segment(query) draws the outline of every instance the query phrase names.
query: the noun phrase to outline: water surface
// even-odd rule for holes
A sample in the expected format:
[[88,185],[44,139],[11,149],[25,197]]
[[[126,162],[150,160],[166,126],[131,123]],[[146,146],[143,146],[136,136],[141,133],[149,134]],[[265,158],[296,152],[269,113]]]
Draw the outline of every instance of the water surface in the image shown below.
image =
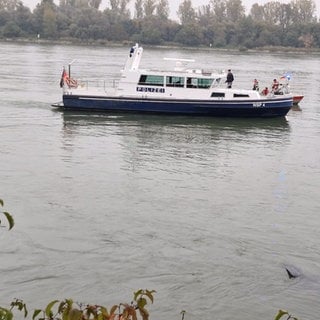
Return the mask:
[[[290,111],[284,119],[243,119],[175,117],[123,114],[64,112],[51,109],[50,104],[61,100],[59,83],[62,67],[75,59],[72,69],[74,77],[95,79],[117,77],[128,53],[128,48],[86,47],[51,45],[1,43],[0,167],[1,187],[0,197],[5,200],[5,208],[14,215],[16,226],[11,232],[1,230],[1,279],[0,305],[6,305],[14,298],[23,298],[31,308],[41,308],[51,300],[72,297],[75,301],[108,305],[131,301],[133,292],[141,288],[156,289],[155,302],[151,309],[151,316],[156,319],[167,317],[180,320],[180,310],[187,310],[186,319],[271,319],[280,308],[287,309],[301,319],[316,319],[319,315],[320,270],[319,239],[320,132],[319,121],[319,55],[264,53],[230,53],[207,50],[145,49],[143,67],[167,67],[161,57],[195,58],[200,67],[212,66],[217,69],[232,69],[236,79],[234,86],[251,87],[253,78],[258,78],[261,86],[271,84],[272,79],[288,71],[292,72],[292,90],[305,96],[298,109]],[[301,277],[289,281],[284,266],[291,266],[299,270]]]

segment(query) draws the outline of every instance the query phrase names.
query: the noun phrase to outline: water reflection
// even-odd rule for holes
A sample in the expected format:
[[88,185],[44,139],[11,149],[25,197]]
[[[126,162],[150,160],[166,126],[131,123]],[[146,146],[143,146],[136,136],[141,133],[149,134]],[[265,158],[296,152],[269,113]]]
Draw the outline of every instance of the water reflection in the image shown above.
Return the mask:
[[82,127],[91,126],[102,126],[135,127],[139,128],[152,127],[170,127],[190,129],[205,129],[210,130],[213,132],[223,130],[230,130],[239,133],[247,133],[264,130],[273,130],[285,132],[289,131],[290,127],[289,123],[285,117],[264,119],[260,118],[216,118],[200,117],[182,116],[160,115],[153,115],[118,113],[99,113],[72,111],[56,111],[61,112],[64,123],[64,129],[74,129],[69,132],[73,132]]
[[297,105],[293,105],[291,109],[293,111],[302,111],[302,109],[299,104],[295,104]]
[[[161,162],[161,170],[168,172],[173,169],[191,173],[202,167],[211,166],[214,162],[216,167],[227,167],[227,159],[239,156],[250,151],[258,156],[259,150],[270,149],[276,150],[284,148],[290,140],[290,126],[286,118],[262,119],[248,119],[216,118],[131,114],[107,113],[93,113],[65,111],[60,114],[63,118],[62,143],[64,149],[75,151],[90,140],[89,144],[101,153],[103,157],[111,154],[121,162],[120,167],[125,170],[135,170],[139,168],[143,171],[147,166],[151,170],[159,169]],[[73,153],[68,152],[66,157]]]

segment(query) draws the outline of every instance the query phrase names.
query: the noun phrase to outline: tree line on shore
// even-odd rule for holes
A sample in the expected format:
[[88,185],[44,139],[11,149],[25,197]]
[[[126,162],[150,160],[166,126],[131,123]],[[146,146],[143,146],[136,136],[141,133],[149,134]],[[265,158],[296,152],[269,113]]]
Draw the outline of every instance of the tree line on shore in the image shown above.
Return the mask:
[[83,42],[105,42],[109,41],[118,42],[140,42],[153,45],[170,44],[193,46],[208,46],[216,48],[237,48],[248,49],[266,47],[286,47],[314,49],[320,48],[320,22],[316,15],[316,3],[312,0],[293,0],[286,4],[274,0],[262,5],[255,3],[247,14],[241,0],[208,0],[208,4],[195,8],[190,0],[181,1],[177,14],[179,21],[169,19],[169,0],[134,0],[133,8],[130,12],[129,7],[131,0],[109,0],[106,9],[100,9],[101,0],[60,0],[58,5],[52,0],[41,0],[32,11],[19,0],[0,0],[0,39],[34,39],[61,40]]

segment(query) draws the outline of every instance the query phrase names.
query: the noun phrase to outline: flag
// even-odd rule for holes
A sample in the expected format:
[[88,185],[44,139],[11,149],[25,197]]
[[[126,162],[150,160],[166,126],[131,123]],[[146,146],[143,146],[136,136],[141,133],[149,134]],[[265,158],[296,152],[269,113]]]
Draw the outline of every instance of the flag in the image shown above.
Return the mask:
[[279,79],[285,79],[289,81],[291,80],[291,74],[290,73],[286,73]]
[[64,85],[68,77],[68,75],[66,71],[65,72],[65,68],[63,68],[63,69],[60,82],[60,87],[61,89]]

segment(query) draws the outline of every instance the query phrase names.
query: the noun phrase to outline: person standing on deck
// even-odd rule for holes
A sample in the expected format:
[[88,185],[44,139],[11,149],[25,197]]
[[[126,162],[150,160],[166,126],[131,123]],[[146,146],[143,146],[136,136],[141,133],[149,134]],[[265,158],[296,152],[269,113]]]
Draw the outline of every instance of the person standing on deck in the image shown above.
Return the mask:
[[280,85],[277,79],[274,79],[272,85],[272,91],[273,93],[277,93],[279,89],[279,85]]
[[259,91],[259,83],[257,79],[254,79],[252,91],[253,90]]
[[227,78],[225,82],[227,83],[227,88],[232,88],[232,84],[234,80],[234,77],[230,69],[228,71]]

